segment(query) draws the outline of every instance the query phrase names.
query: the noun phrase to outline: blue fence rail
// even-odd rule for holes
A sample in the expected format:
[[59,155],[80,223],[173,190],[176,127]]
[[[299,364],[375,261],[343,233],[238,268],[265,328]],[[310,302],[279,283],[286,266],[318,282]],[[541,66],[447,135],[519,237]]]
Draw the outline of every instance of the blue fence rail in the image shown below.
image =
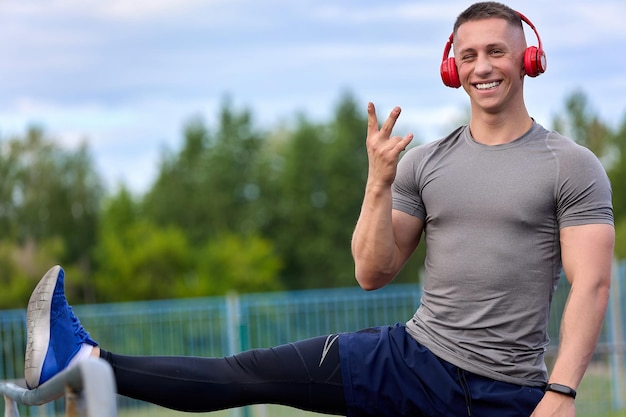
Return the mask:
[[[75,311],[87,329],[105,349],[123,354],[222,356],[257,347],[268,347],[309,337],[405,321],[411,317],[419,302],[421,291],[418,285],[394,284],[380,290],[368,292],[353,288],[239,295],[191,299],[75,306]],[[623,319],[626,305],[626,262],[615,266],[610,306],[596,354],[579,390],[577,402],[578,417],[599,416],[611,410],[625,409],[625,386],[626,320]],[[21,310],[0,311],[0,380],[22,379],[25,339],[25,312]],[[549,329],[552,341],[547,353],[548,365],[552,362],[557,351],[560,317],[569,289],[567,282],[562,279],[555,295]],[[118,396],[120,415],[160,415],[157,407]],[[63,404],[52,403],[36,411],[22,405],[20,415],[46,416],[63,415]],[[254,414],[265,415],[255,410],[233,410],[231,415]],[[296,416],[305,414],[290,409],[283,415]],[[272,409],[272,416],[281,415]]]

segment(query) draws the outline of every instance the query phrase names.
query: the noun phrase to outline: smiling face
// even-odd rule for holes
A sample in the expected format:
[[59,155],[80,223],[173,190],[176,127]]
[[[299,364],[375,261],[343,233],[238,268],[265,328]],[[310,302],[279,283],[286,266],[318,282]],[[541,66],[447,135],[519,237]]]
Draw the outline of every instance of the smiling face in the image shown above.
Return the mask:
[[523,57],[526,46],[523,30],[500,18],[489,18],[485,19],[468,21],[459,26],[454,37],[455,58],[461,84],[470,97],[473,116],[479,113],[490,114],[498,114],[525,109],[523,99]]

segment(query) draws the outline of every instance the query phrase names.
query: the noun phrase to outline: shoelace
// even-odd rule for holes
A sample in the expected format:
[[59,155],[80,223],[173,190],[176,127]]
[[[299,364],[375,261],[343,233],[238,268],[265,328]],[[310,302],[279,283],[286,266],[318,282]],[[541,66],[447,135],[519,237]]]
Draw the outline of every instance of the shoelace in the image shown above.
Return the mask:
[[78,336],[81,342],[85,341],[89,336],[89,335],[81,324],[79,320],[75,315],[71,306],[68,305],[67,307],[69,311],[69,315],[73,329],[75,335]]

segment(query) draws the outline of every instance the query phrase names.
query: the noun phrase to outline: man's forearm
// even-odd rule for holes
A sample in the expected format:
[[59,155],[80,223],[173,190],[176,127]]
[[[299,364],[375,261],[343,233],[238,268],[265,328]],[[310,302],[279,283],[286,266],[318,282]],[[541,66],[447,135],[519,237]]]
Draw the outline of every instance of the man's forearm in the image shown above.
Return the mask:
[[597,344],[608,302],[610,283],[610,277],[605,277],[594,282],[588,282],[582,281],[573,285],[564,312],[561,327],[561,339],[559,349],[559,353],[549,380],[550,382],[562,384],[577,389],[590,361]]
[[352,253],[355,263],[355,276],[360,285],[366,289],[373,289],[381,287],[394,278],[396,271],[396,254],[397,250],[393,232],[391,208],[392,210],[391,187],[373,186],[368,184],[360,214],[352,239]]

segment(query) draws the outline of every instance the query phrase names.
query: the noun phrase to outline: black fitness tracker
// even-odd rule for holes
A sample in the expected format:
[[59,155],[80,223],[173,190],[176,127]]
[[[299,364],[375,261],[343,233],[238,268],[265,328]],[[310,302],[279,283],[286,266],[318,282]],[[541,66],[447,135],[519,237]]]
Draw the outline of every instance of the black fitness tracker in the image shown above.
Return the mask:
[[558,393],[564,395],[568,396],[575,399],[577,394],[576,390],[570,387],[563,385],[555,383],[551,383],[546,386],[545,391],[549,391]]

